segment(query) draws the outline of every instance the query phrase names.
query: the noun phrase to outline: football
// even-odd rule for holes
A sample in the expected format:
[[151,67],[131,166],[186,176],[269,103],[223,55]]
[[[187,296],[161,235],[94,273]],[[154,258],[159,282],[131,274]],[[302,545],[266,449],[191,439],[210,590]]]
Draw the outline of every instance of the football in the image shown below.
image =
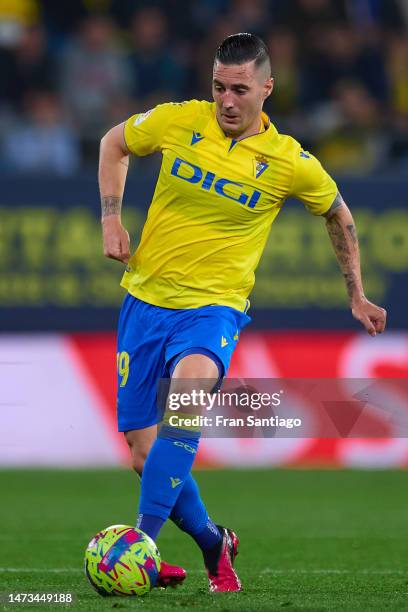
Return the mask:
[[161,565],[160,554],[153,540],[141,530],[127,525],[113,525],[97,533],[88,544],[85,553],[85,574],[93,588],[102,596],[114,595],[123,596],[141,596],[146,594],[156,585]]

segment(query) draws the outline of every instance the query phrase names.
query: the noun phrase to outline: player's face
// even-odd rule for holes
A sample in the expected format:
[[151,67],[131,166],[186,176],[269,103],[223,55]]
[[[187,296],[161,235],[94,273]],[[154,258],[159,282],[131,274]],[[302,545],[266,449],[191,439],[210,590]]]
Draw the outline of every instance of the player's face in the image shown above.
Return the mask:
[[266,66],[256,67],[253,61],[240,65],[227,65],[215,62],[213,70],[213,95],[216,106],[217,121],[226,135],[237,138],[243,137],[259,131],[260,117],[264,101],[271,94],[273,87],[273,80],[269,75]]

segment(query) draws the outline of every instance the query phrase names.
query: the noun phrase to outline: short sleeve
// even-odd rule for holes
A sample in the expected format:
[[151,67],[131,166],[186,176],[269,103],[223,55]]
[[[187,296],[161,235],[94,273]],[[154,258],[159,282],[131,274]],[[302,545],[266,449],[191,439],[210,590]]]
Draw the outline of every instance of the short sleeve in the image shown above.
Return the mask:
[[143,113],[132,115],[125,123],[124,134],[125,142],[130,152],[136,155],[141,156],[150,154],[161,149],[165,133],[171,123],[180,111],[182,104],[172,103],[165,103]]
[[308,152],[299,149],[296,153],[293,182],[289,195],[290,195],[302,201],[307,209],[314,215],[321,215],[327,212],[332,204],[338,192],[337,184],[324,169],[318,160]]

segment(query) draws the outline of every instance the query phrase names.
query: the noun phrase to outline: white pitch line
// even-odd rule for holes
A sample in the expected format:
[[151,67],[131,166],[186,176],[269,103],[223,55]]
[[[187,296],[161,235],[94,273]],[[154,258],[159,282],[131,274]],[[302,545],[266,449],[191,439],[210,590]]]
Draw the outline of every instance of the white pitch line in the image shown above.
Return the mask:
[[[33,542],[38,541],[67,541],[72,542],[74,537],[70,536],[50,535],[41,535],[43,534],[37,536],[27,537],[26,536],[25,541]],[[7,542],[16,540],[16,536],[13,534],[8,535],[2,534],[0,537],[0,542]],[[85,542],[88,537],[89,540],[89,534],[85,534],[83,538]]]
[[408,574],[408,570],[388,569],[337,569],[333,568],[317,569],[279,569],[265,568],[260,571],[260,575],[269,574],[318,574],[351,574],[374,575],[394,575],[392,574],[404,575]]
[[0,568],[0,573],[82,573],[85,571],[79,568],[11,568],[13,567],[7,568]]
[[[259,572],[259,575],[274,574],[284,575],[289,574],[319,575],[324,574],[331,575],[355,574],[368,575],[408,575],[408,571],[396,569],[358,569],[354,570],[329,568],[321,569],[281,569],[265,568]],[[80,568],[16,568],[10,567],[8,568],[0,567],[0,573],[74,573],[83,573],[84,570]],[[198,574],[205,573],[204,570],[188,570],[187,574]]]

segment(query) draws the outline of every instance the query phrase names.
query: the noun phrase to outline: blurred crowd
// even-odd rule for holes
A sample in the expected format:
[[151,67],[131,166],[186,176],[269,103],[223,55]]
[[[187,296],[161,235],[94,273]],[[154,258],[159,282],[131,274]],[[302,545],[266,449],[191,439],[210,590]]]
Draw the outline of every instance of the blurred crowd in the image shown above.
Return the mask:
[[247,30],[263,37],[270,49],[275,90],[264,108],[280,131],[294,136],[315,153],[331,172],[350,174],[408,171],[408,0],[165,0],[157,1],[125,0],[0,0],[0,171],[40,172],[70,175],[84,168],[94,168],[98,153],[99,140],[106,130],[135,113],[145,111],[160,102],[211,98],[211,69],[215,49],[226,35]]

